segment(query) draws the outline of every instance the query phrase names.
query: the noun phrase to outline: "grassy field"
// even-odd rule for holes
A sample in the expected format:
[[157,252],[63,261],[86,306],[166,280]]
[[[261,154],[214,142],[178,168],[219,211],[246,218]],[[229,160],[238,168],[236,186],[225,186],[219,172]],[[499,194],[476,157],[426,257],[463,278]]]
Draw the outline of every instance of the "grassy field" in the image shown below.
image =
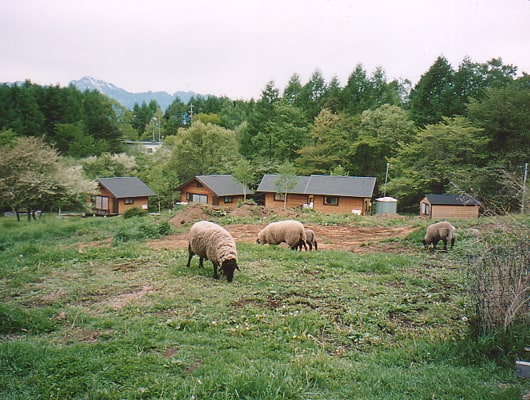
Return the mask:
[[[469,339],[465,270],[476,247],[472,237],[460,236],[453,252],[426,252],[419,246],[427,222],[414,218],[376,220],[372,217],[325,218],[314,215],[313,224],[411,224],[417,228],[403,242],[403,252],[377,252],[357,254],[347,251],[294,252],[284,248],[238,242],[240,272],[236,271],[233,283],[213,279],[210,261],[200,270],[196,257],[186,270],[187,252],[185,248],[155,249],[149,243],[168,233],[170,214],[156,217],[61,219],[51,215],[30,223],[0,217],[0,399],[520,399],[530,388],[530,381],[515,377],[514,359],[524,343],[520,341],[505,355]],[[171,228],[171,233],[187,232],[189,225]],[[242,222],[224,218],[211,220],[222,224]],[[461,227],[471,226],[471,222],[460,222]],[[247,218],[244,223],[257,223]]]

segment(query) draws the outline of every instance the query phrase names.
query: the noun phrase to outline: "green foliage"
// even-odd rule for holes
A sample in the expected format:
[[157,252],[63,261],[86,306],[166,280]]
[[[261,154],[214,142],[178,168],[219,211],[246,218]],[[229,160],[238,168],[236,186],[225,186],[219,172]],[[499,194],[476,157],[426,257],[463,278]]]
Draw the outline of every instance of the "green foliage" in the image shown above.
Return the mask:
[[193,123],[189,129],[181,129],[175,143],[169,163],[170,167],[178,172],[180,181],[185,181],[196,175],[211,174],[219,173],[220,174],[227,173],[238,161],[241,157],[238,152],[238,148],[235,134],[233,131],[211,124],[206,125],[198,121]]
[[147,215],[147,211],[138,207],[134,207],[126,210],[123,215],[123,218],[128,219],[128,218],[137,217],[142,217],[146,215]]
[[0,148],[0,205],[7,206],[15,210],[27,210],[29,221],[31,211],[37,209],[46,209],[53,206],[58,207],[66,203],[79,206],[83,206],[87,201],[82,198],[94,193],[95,185],[88,181],[83,177],[79,168],[70,168],[61,162],[61,158],[55,149],[45,144],[41,138],[31,137],[19,137],[14,144],[5,145]]

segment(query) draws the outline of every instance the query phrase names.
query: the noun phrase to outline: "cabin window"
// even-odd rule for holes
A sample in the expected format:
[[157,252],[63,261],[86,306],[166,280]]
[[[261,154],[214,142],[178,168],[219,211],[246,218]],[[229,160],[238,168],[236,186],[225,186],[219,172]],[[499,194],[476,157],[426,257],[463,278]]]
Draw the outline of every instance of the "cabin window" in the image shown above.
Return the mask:
[[429,204],[425,203],[422,203],[422,210],[423,208],[422,213],[425,215],[429,215]]
[[204,204],[207,204],[208,202],[208,197],[207,195],[197,194],[187,192],[186,195],[186,200],[189,202]]
[[284,201],[285,199],[285,193],[275,193],[274,196],[274,201]]
[[329,205],[338,206],[339,200],[337,196],[324,196],[324,205]]
[[133,204],[134,204],[134,198],[125,198],[124,200],[124,204],[128,205]]
[[103,210],[109,210],[109,198],[106,196],[97,196],[95,197],[96,209]]
[[225,205],[227,203],[233,203],[233,197],[231,196],[224,196],[224,201]]

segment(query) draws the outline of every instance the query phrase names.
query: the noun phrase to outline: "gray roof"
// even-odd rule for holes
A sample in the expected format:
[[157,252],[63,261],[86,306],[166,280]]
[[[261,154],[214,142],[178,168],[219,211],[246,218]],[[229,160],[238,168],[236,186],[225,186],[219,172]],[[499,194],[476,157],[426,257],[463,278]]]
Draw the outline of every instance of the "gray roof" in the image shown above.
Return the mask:
[[[288,193],[314,195],[329,195],[351,197],[360,197],[365,198],[372,197],[375,186],[376,177],[333,176],[325,175],[312,175],[310,176],[297,176],[297,186],[287,191]],[[278,192],[278,188],[275,183],[280,177],[279,175],[266,174],[262,179],[256,191],[259,192]]]
[[426,194],[425,196],[432,205],[453,205],[458,206],[481,205],[478,201],[472,197],[468,195],[438,194]]
[[114,197],[118,198],[139,197],[150,196],[157,195],[146,184],[136,177],[117,177],[113,178],[99,178],[98,182],[104,187],[112,193]]
[[[236,179],[231,175],[198,175],[181,185],[177,188],[178,190],[190,182],[195,179],[208,188],[217,196],[226,196],[243,195],[245,191],[245,186]],[[247,188],[246,189],[246,194],[253,194],[253,191]]]

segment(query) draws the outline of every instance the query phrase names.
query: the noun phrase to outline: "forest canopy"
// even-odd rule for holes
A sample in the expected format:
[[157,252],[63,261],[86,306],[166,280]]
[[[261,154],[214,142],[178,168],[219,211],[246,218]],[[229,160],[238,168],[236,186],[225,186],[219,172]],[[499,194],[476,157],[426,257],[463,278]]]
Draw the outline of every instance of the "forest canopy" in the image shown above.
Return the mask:
[[[317,69],[305,83],[294,73],[284,89],[277,88],[273,81],[266,83],[259,99],[233,100],[226,97],[196,96],[186,103],[177,99],[163,112],[155,101],[135,105],[131,110],[95,91],[80,91],[74,87],[40,86],[27,81],[21,84],[0,86],[0,145],[3,153],[17,154],[16,146],[28,145],[19,138],[37,137],[70,165],[77,165],[88,179],[107,176],[138,176],[156,191],[163,206],[173,205],[175,187],[197,174],[237,173],[243,164],[250,168],[248,185],[255,189],[264,173],[277,173],[287,165],[293,165],[299,175],[342,173],[348,175],[377,177],[377,196],[382,194],[388,166],[387,194],[399,199],[400,211],[415,211],[419,200],[425,193],[468,193],[499,210],[510,211],[520,207],[522,187],[512,183],[522,181],[523,169],[530,153],[530,78],[525,72],[518,74],[516,66],[503,64],[500,58],[478,63],[466,58],[454,69],[444,56],[439,56],[413,87],[408,80],[388,80],[382,67],[370,73],[359,63],[342,86],[336,77],[327,82]],[[163,148],[152,155],[131,150],[124,144],[125,139],[163,141]],[[2,208],[12,207],[5,196],[0,196]],[[6,178],[0,174],[0,189],[6,191]]]

